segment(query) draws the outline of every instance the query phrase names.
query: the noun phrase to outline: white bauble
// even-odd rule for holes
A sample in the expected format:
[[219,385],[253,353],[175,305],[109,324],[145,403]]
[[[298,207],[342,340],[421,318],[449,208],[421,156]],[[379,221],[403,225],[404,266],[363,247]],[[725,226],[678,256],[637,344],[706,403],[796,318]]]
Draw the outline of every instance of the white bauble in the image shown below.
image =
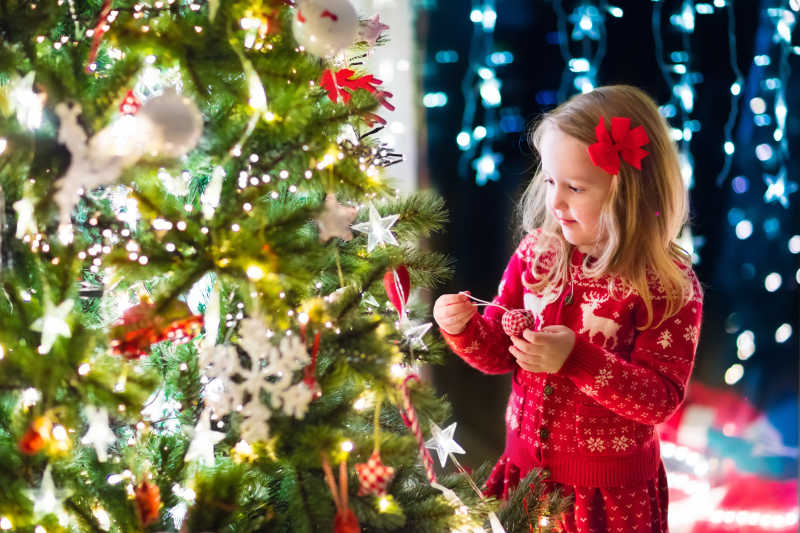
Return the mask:
[[307,51],[319,56],[328,56],[333,55],[348,47],[355,41],[359,28],[359,23],[357,13],[349,0],[298,0],[293,24],[293,32],[296,39]]
[[160,144],[160,133],[151,122],[136,115],[122,115],[109,124],[90,139],[89,144],[89,158],[102,161],[101,168],[106,166],[107,158],[119,158],[124,161],[124,165],[132,164],[136,161],[145,153],[156,150]]
[[195,147],[203,131],[203,117],[194,102],[178,93],[174,88],[168,88],[160,95],[146,101],[136,115],[136,119],[149,121],[156,133],[157,140],[149,144],[152,155],[179,157],[186,154]]

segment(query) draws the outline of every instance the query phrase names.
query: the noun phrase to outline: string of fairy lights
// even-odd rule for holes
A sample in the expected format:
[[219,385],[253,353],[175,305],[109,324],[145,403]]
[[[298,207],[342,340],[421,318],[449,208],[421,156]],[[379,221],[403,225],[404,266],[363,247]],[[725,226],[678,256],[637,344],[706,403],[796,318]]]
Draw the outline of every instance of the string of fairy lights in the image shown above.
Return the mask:
[[[502,85],[496,75],[491,54],[494,46],[494,34],[497,16],[494,0],[482,1],[474,0],[470,14],[473,30],[468,59],[469,65],[461,84],[461,90],[465,103],[465,107],[457,142],[463,152],[459,160],[459,175],[463,177],[474,169],[476,184],[483,185],[489,180],[497,181],[500,176],[498,168],[503,156],[492,149],[492,143],[499,135],[496,110],[502,103],[501,89]],[[475,124],[476,119],[482,122]]]
[[[700,129],[700,122],[691,118],[696,94],[694,86],[702,81],[702,74],[690,71],[691,47],[690,35],[695,31],[695,10],[691,2],[683,2],[678,11],[670,15],[668,19],[670,26],[679,36],[680,48],[669,52],[669,63],[664,59],[665,47],[662,28],[664,1],[653,2],[652,24],[657,64],[666,84],[669,88],[670,100],[659,108],[663,116],[675,124],[671,130],[673,140],[677,142],[681,172],[687,187],[691,189],[694,184],[693,170],[694,164],[691,148],[692,134]],[[708,11],[702,9],[698,13]]]
[[[761,174],[760,178],[737,175],[729,181],[738,204],[729,210],[728,219],[733,232],[739,240],[746,241],[754,235],[758,224],[767,240],[783,239],[789,224],[790,195],[798,190],[797,182],[789,179],[788,170],[789,155],[786,131],[786,118],[789,112],[786,95],[791,70],[789,60],[792,55],[800,55],[800,47],[791,43],[800,5],[796,0],[776,1],[761,11],[761,24],[770,28],[770,32],[758,41],[752,61],[750,79],[746,87],[734,84],[730,91],[735,95],[746,90],[749,97],[742,118],[752,120],[752,124],[745,123],[747,145],[743,149],[753,149],[750,153],[744,152],[740,157],[744,159],[755,157],[755,174]],[[756,352],[756,333],[751,329],[740,330],[735,310],[729,317],[727,331],[736,335],[736,363],[731,364],[725,372],[724,381],[731,386],[744,378],[747,362]],[[773,294],[790,282],[785,281],[781,265],[791,264],[790,257],[770,256],[772,260],[761,277],[751,262],[742,264],[742,273],[746,280],[757,283],[763,280],[763,289]],[[778,344],[786,343],[794,333],[790,319],[774,326],[773,341]],[[766,187],[763,197],[764,207],[756,211],[751,209],[753,194],[746,195],[762,179]],[[800,235],[795,234],[788,238],[783,254],[800,254]],[[739,147],[731,140],[725,140],[725,151],[730,157]],[[716,183],[722,186],[727,175],[721,174]],[[800,268],[795,273],[795,283],[800,285]],[[769,342],[764,338],[759,344]]]
[[[605,0],[597,2],[585,2],[576,6],[568,16],[564,9],[562,0],[554,0],[553,4],[557,19],[559,49],[565,65],[558,91],[558,101],[563,102],[568,96],[576,91],[584,93],[591,91],[597,86],[597,73],[606,53],[606,12],[616,17],[623,17],[623,9],[613,6],[609,6]],[[572,50],[577,47],[581,49],[577,56]],[[572,23],[572,30],[567,32],[567,23]]]
[[735,75],[735,81],[730,85],[731,101],[729,114],[723,129],[723,145],[724,161],[723,166],[717,178],[717,186],[721,186],[727,178],[731,168],[735,146],[733,139],[733,129],[736,123],[741,95],[744,82],[744,77],[738,64],[736,34],[735,30],[736,24],[734,5],[730,2],[725,5],[727,17],[727,38],[730,66]]
[[[514,58],[511,52],[494,50],[494,34],[497,17],[494,0],[473,0],[469,16],[473,29],[467,60],[468,66],[461,83],[461,90],[464,100],[464,110],[462,114],[460,130],[456,137],[456,142],[462,153],[459,159],[458,174],[463,180],[474,172],[475,180],[478,185],[485,185],[489,180],[496,181],[500,178],[499,167],[503,155],[493,150],[493,143],[501,134],[522,129],[522,118],[516,110],[511,108],[498,112],[502,103],[502,83],[497,74],[497,68],[513,63]],[[424,94],[423,105],[427,108],[444,108],[448,103],[448,95],[440,90]],[[439,50],[435,56],[436,63],[443,65],[457,63],[460,59],[457,50]]]

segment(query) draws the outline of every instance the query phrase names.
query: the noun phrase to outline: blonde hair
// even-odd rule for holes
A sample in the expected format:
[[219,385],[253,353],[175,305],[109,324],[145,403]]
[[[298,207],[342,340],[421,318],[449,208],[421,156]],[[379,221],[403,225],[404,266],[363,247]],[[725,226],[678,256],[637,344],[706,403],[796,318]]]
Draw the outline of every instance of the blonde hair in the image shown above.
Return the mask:
[[[648,281],[648,275],[656,275],[666,298],[666,306],[659,324],[679,311],[692,298],[693,282],[683,269],[691,265],[690,255],[677,244],[676,240],[682,228],[688,221],[688,194],[682,178],[676,147],[670,137],[668,127],[651,98],[638,88],[624,85],[598,87],[589,93],[576,95],[545,115],[531,127],[528,140],[538,153],[545,129],[553,127],[589,145],[597,141],[595,129],[600,120],[609,128],[611,117],[627,117],[631,119],[631,128],[642,125],[648,134],[649,142],[644,148],[650,153],[641,161],[641,172],[625,162],[621,163],[619,172],[612,180],[611,188],[600,218],[600,235],[607,236],[606,245],[592,265],[584,261],[586,275],[595,278],[605,274],[617,275],[629,290],[635,290],[643,299],[647,311],[648,321],[638,329],[648,329],[653,323],[653,298]],[[540,163],[519,204],[522,228],[527,234],[541,227],[534,267],[544,253],[555,251],[555,258],[546,275],[528,286],[531,290],[540,291],[550,286],[564,287],[568,279],[570,259],[574,246],[565,240],[559,223],[548,210],[545,203],[546,191]],[[615,298],[619,288],[613,276],[608,289]]]

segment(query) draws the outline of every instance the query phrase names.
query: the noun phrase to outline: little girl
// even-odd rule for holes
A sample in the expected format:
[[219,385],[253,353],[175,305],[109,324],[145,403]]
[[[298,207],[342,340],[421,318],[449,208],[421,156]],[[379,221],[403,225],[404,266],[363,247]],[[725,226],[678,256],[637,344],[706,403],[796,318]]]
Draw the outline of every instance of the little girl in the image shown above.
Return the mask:
[[[526,234],[509,262],[493,302],[481,317],[467,293],[441,295],[434,304],[434,317],[450,347],[471,366],[487,374],[513,373],[513,383],[505,417],[507,432],[505,451],[487,481],[486,494],[504,498],[533,467],[541,467],[550,482],[574,498],[574,508],[563,517],[561,527],[568,532],[666,532],[668,497],[666,479],[655,426],[669,417],[682,402],[692,368],[700,330],[703,294],[687,254],[675,241],[688,216],[688,201],[675,147],[652,99],[631,86],[608,86],[575,96],[544,116],[532,130],[531,139],[541,162],[521,201],[522,226]],[[504,309],[530,309],[536,324],[518,337],[508,337],[500,326]]]

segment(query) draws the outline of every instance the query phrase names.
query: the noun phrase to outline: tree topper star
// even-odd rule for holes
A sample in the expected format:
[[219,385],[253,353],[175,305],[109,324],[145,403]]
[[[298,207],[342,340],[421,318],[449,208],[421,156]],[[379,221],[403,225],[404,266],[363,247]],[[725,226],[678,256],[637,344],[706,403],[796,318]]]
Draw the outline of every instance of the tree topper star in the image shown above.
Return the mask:
[[334,194],[328,193],[325,199],[325,207],[316,220],[320,231],[320,242],[326,242],[334,237],[338,237],[345,241],[350,241],[353,237],[350,226],[357,215],[357,208],[355,207],[339,204]]
[[72,299],[68,299],[55,307],[49,299],[45,299],[45,308],[43,316],[34,321],[31,326],[31,330],[41,332],[41,344],[38,349],[39,353],[45,354],[49,352],[58,336],[71,337],[71,331],[65,319],[72,309],[74,305]]
[[431,422],[432,438],[425,442],[425,447],[431,449],[435,449],[438,455],[442,468],[446,465],[447,458],[450,453],[455,453],[464,454],[465,450],[460,445],[454,441],[453,436],[457,423],[453,423],[443,430],[436,425],[435,423]]
[[214,446],[225,437],[225,433],[214,431],[210,428],[209,412],[205,409],[193,431],[193,437],[184,459],[186,463],[195,459],[208,466],[215,466]]
[[378,244],[385,246],[387,244],[398,245],[398,241],[389,229],[394,225],[399,218],[399,215],[392,215],[385,217],[381,217],[374,205],[370,203],[369,210],[369,221],[357,224],[351,226],[353,230],[368,234],[368,253],[372,251]]
[[108,411],[104,408],[99,408],[92,406],[86,406],[85,411],[89,424],[89,428],[80,441],[84,444],[91,444],[95,449],[97,455],[98,461],[105,462],[108,457],[107,448],[116,441],[116,436],[110,428],[108,424]]

